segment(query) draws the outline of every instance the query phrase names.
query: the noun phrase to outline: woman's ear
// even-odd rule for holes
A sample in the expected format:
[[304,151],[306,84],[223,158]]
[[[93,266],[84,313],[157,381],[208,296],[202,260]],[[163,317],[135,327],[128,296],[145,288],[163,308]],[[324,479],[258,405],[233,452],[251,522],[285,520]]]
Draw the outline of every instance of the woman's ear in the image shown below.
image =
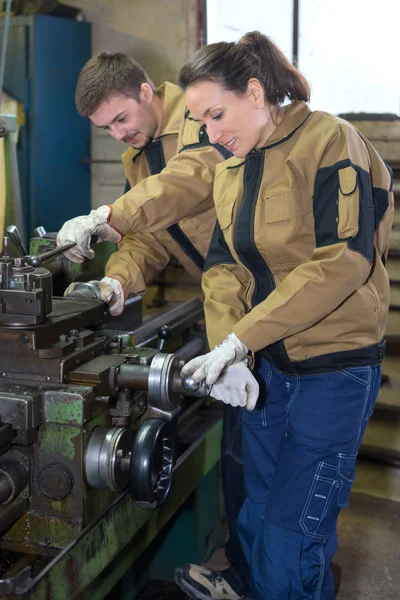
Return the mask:
[[257,108],[264,108],[265,104],[265,98],[264,89],[260,81],[256,78],[252,78],[248,80],[247,93],[247,97],[254,102]]
[[154,94],[152,87],[147,83],[142,83],[140,87],[139,98],[140,102],[145,102],[148,104],[150,104],[153,98]]

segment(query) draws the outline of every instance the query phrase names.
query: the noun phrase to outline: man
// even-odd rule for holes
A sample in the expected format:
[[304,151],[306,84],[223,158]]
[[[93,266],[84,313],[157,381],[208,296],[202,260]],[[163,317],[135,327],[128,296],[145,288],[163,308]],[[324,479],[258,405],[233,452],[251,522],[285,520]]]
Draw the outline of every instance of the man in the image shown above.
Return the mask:
[[[146,73],[133,59],[121,53],[113,54],[102,53],[89,60],[79,76],[76,93],[77,110],[84,116],[89,117],[93,124],[108,131],[112,137],[129,144],[129,149],[121,156],[129,190],[111,206],[102,206],[86,216],[78,217],[65,223],[57,236],[59,246],[73,240],[77,245],[64,254],[74,262],[81,262],[86,258],[93,258],[94,252],[90,245],[91,236],[96,235],[99,241],[107,240],[119,244],[119,249],[109,258],[102,281],[94,282],[99,288],[100,297],[109,304],[111,315],[122,314],[127,296],[144,292],[148,284],[167,264],[172,254],[188,272],[200,282],[205,258],[216,220],[212,192],[215,166],[231,154],[225,148],[210,145],[205,130],[191,119],[186,108],[183,93],[177,86],[167,82],[156,89]],[[245,498],[241,458],[240,410],[224,404],[224,426],[222,450],[223,488],[229,490],[226,499],[230,537],[226,545],[226,554],[233,568],[222,574],[191,565],[179,570],[179,582],[194,597],[222,598],[238,600],[247,592],[243,583],[248,580],[248,568],[236,534],[236,519]],[[79,283],[72,283],[65,293],[71,293]]]

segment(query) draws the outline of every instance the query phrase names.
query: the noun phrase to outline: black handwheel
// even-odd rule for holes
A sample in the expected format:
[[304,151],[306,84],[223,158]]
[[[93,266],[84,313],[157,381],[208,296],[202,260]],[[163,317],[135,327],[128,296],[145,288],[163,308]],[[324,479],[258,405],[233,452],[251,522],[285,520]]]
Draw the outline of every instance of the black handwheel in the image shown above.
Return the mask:
[[168,496],[172,482],[172,473],[175,460],[175,426],[169,422],[158,418],[152,418],[143,422],[136,435],[132,445],[130,468],[130,494],[135,503],[141,507],[151,510],[159,508],[165,501]]

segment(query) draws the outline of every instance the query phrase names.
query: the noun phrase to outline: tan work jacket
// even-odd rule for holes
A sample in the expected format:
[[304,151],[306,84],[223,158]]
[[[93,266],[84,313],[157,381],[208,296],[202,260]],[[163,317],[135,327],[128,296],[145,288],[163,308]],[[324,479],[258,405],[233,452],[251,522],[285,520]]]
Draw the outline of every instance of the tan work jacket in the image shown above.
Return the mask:
[[227,155],[223,150],[210,145],[204,131],[188,116],[183,93],[177,86],[165,82],[158,90],[164,101],[162,129],[159,138],[140,151],[131,147],[121,156],[127,181],[131,189],[113,204],[110,223],[125,235],[117,251],[110,258],[105,268],[106,275],[117,278],[122,284],[128,294],[143,293],[149,283],[167,264],[171,255],[175,256],[189,274],[200,281],[209,244],[216,220],[212,191],[215,168]]
[[214,194],[219,225],[212,239],[203,278],[207,327],[211,349],[233,331],[252,352],[261,351],[281,370],[288,373],[326,372],[352,366],[378,363],[384,355],[383,339],[389,304],[389,281],[385,266],[393,214],[393,199],[391,172],[374,149],[351,124],[324,112],[311,112],[306,103],[298,102],[285,108],[283,119],[261,150],[253,151],[244,159],[231,158],[217,167]]

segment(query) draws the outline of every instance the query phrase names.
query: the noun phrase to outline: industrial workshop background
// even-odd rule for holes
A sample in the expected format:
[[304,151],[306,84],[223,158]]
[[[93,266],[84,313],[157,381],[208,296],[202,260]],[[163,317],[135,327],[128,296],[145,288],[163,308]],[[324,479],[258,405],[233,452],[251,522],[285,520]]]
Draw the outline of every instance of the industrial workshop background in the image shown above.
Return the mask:
[[345,511],[339,526],[341,545],[335,561],[342,566],[339,600],[397,600],[400,596],[398,557],[400,522],[400,80],[398,64],[400,0],[369,3],[364,0],[73,0],[18,0],[0,3],[0,49],[8,49],[0,64],[0,234],[3,253],[0,263],[0,600],[116,600],[185,600],[172,580],[175,566],[190,561],[220,566],[226,524],[221,487],[220,448],[222,432],[221,406],[206,399],[206,390],[179,373],[183,363],[206,349],[201,288],[174,258],[142,295],[129,299],[124,316],[112,319],[87,285],[81,299],[61,297],[68,283],[102,278],[107,257],[116,248],[106,242],[97,246],[95,260],[75,266],[55,251],[55,235],[66,220],[113,201],[124,193],[125,177],[121,162],[122,144],[77,114],[73,95],[80,70],[89,57],[103,51],[128,53],[142,65],[157,86],[164,81],[176,82],[182,63],[205,43],[236,40],[255,28],[270,36],[312,83],[311,108],[330,112],[353,122],[393,169],[395,213],[388,263],[391,299],[387,329],[387,353],[377,405],[361,446],[350,511]]

